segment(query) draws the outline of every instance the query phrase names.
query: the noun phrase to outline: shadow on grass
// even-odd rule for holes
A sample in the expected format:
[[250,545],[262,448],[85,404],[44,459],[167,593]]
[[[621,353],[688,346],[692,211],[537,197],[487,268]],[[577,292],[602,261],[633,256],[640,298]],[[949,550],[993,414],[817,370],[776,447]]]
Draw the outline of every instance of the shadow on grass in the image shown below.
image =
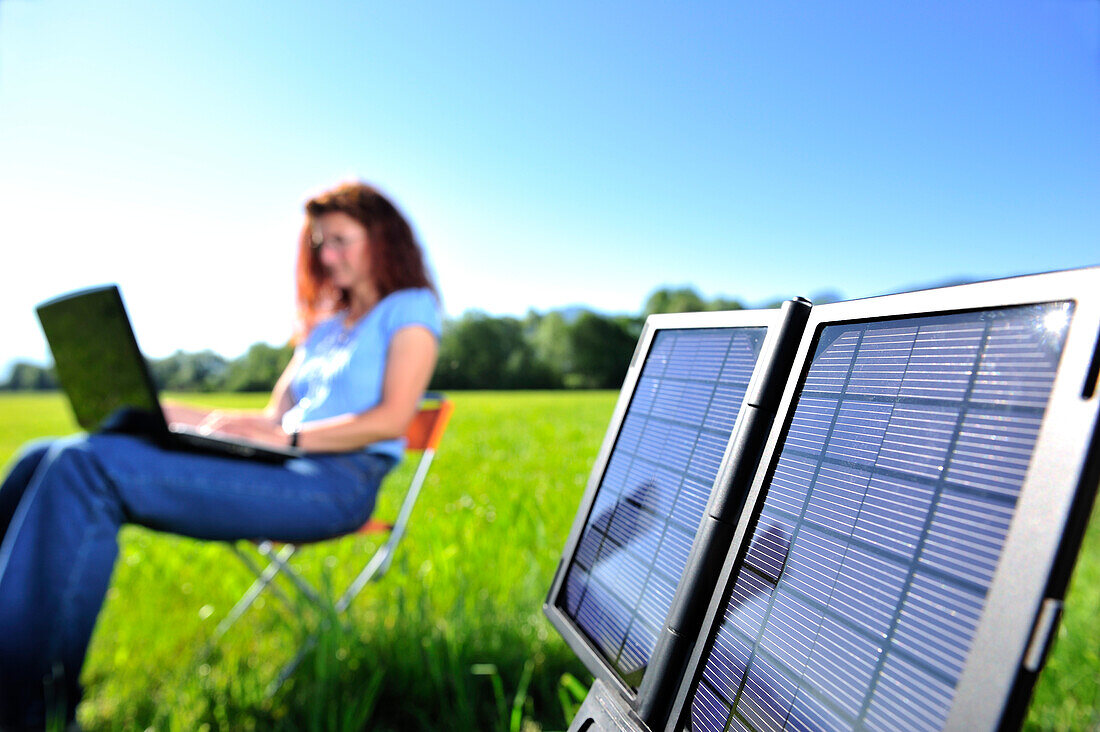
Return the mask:
[[[234,663],[215,652],[182,675],[171,699],[146,699],[131,707],[127,728],[237,730],[515,730],[565,729],[579,702],[576,698],[576,682],[568,689],[562,679],[588,678],[571,652],[559,647],[531,658],[525,652],[526,639],[500,637],[501,644],[491,651],[461,635],[438,630],[419,637],[390,638],[380,643],[357,637],[341,626],[327,629],[285,685],[270,699],[264,689],[275,671],[270,666],[265,674],[239,659]],[[88,730],[112,728],[120,719],[102,725],[89,725]]]
[[[373,627],[358,616],[352,624],[304,605],[283,613],[271,601],[237,624],[225,646],[208,645],[152,683],[145,695],[123,690],[115,707],[111,672],[84,679],[90,687],[103,685],[80,713],[85,729],[228,730],[505,730],[523,732],[566,729],[591,678],[545,620],[505,618],[484,607],[469,617],[461,604],[440,613],[423,594],[407,598],[399,590],[397,606]],[[269,698],[267,687],[296,648],[317,630],[320,638],[282,688]],[[282,645],[251,645],[249,638],[265,638],[278,634],[288,638]]]
[[[575,709],[562,705],[562,679],[584,674],[573,654],[560,643],[533,643],[529,633],[509,633],[508,624],[469,620],[460,613],[437,613],[424,606],[413,617],[436,618],[436,622],[410,625],[364,638],[332,612],[318,619],[319,641],[275,699],[283,714],[278,723],[286,729],[326,730],[358,730],[366,728],[384,730],[520,730],[565,729]],[[418,605],[427,603],[421,595]]]

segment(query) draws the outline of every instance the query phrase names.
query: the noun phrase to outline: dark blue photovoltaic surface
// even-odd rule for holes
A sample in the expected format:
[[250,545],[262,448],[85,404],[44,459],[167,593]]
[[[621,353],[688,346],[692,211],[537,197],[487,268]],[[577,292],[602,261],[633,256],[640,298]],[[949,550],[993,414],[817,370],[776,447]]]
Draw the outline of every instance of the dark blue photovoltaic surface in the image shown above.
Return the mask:
[[1061,353],[1069,305],[1057,304],[824,327],[766,491],[760,516],[692,695],[691,729],[939,729],[945,723],[1025,475]]
[[620,430],[558,602],[626,683],[637,688],[669,609],[759,353],[766,328],[664,329],[655,335]]

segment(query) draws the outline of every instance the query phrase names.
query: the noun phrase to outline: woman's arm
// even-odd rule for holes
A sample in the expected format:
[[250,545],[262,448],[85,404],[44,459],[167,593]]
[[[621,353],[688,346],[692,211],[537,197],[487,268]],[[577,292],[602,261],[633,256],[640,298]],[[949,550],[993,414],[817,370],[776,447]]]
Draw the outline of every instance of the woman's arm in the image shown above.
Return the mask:
[[302,359],[301,350],[297,349],[293,356],[277,381],[270,396],[268,403],[263,411],[265,416],[274,423],[278,423],[286,412],[295,405],[291,390],[291,383],[300,365]]
[[[375,407],[358,414],[349,414],[306,423],[301,427],[298,445],[307,452],[342,452],[360,449],[370,443],[402,436],[415,416],[420,399],[430,380],[438,351],[436,336],[424,326],[403,327],[391,338],[384,374],[381,400]],[[225,421],[208,420],[206,424],[217,431],[281,445],[288,445],[289,437],[276,421],[235,420],[231,418]],[[289,398],[284,390],[279,399]],[[273,400],[279,390],[277,385]]]
[[169,423],[189,425],[205,430],[227,432],[234,434],[241,434],[240,430],[231,430],[228,425],[235,424],[252,423],[274,427],[278,425],[284,413],[292,407],[294,402],[290,392],[290,384],[301,360],[299,353],[295,353],[278,380],[264,409],[222,410],[194,407],[173,401],[166,401],[163,405],[166,418]]
[[162,409],[164,413],[166,421],[170,424],[179,424],[191,426],[195,426],[199,424],[209,415],[211,410],[187,405],[171,400],[166,400],[162,402]]
[[374,442],[400,437],[404,434],[416,413],[420,399],[427,387],[433,371],[438,350],[437,340],[433,333],[423,326],[411,326],[399,330],[391,339],[384,375],[381,401],[373,408],[357,415],[350,414],[306,423],[301,428],[298,445],[307,451],[320,452],[356,450]]

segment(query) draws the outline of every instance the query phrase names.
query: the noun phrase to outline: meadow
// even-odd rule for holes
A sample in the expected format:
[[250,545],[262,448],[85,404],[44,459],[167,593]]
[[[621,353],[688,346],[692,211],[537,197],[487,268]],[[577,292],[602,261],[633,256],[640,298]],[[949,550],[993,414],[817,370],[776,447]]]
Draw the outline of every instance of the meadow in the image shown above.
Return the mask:
[[[308,632],[326,621],[303,608],[286,613],[270,599],[253,608],[216,646],[209,642],[216,624],[250,582],[249,574],[225,546],[128,527],[121,532],[119,561],[82,677],[87,690],[78,717],[85,730],[446,729],[564,730],[591,679],[541,614],[541,606],[614,404],[613,392],[460,392],[452,395],[457,410],[416,510],[410,531],[389,574],[358,597],[347,626],[334,626],[282,690],[268,699],[264,689]],[[1100,519],[1092,520],[1067,600],[1064,621],[1032,700],[1026,727],[1036,729],[1090,729],[1100,724]],[[28,439],[75,430],[64,399],[56,394],[0,394],[0,464]],[[306,547],[293,564],[324,587],[346,584],[355,560],[372,547],[370,538],[355,537]],[[259,406],[261,396],[226,394],[183,397],[211,407]],[[383,489],[379,513],[391,512],[395,498]],[[403,481],[410,473],[407,465],[388,480]]]

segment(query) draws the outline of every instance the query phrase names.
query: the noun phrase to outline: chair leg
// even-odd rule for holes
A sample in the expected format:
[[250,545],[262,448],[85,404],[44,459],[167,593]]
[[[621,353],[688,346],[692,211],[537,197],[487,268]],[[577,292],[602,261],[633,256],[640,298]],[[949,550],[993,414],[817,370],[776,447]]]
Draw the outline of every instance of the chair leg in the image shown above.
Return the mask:
[[331,602],[326,601],[311,585],[286,563],[285,558],[273,552],[271,548],[261,545],[258,549],[283,571],[284,576],[294,584],[302,594],[307,599],[321,612],[320,628],[308,636],[295,655],[282,669],[265,691],[267,698],[273,697],[295,671],[310,650],[317,645],[320,633],[335,619],[338,612]]
[[287,562],[289,555],[283,557],[281,551],[277,553],[265,542],[257,548],[260,552],[279,568],[275,571],[282,571],[285,577],[293,583],[306,598],[321,608],[326,607],[326,603],[317,592],[315,588],[303,579]]
[[[216,628],[210,642],[214,644],[242,616],[264,590],[269,588],[289,610],[293,611],[294,605],[274,581],[281,572],[324,616],[326,608],[331,608],[311,585],[306,581],[287,562],[297,549],[294,545],[284,544],[276,552],[273,543],[264,541],[256,547],[257,552],[270,561],[264,570],[247,554],[234,545],[229,545],[231,549],[257,578],[236,604]],[[267,698],[273,697],[295,671],[308,652],[317,644],[320,630],[311,634],[301,646],[294,657],[283,667],[278,675],[265,690]],[[322,617],[322,628],[330,623],[330,618]]]
[[[264,590],[270,587],[293,616],[300,604],[291,601],[275,581],[280,571],[320,613],[317,629],[306,638],[292,660],[285,665],[266,691],[269,698],[281,688],[312,649],[318,645],[323,633],[334,625],[342,625],[341,617],[354,599],[366,585],[381,578],[390,567],[395,549],[405,532],[409,518],[434,457],[435,447],[441,437],[453,407],[441,394],[425,394],[426,403],[421,405],[420,426],[410,433],[410,449],[420,449],[421,456],[405,494],[389,537],[375,552],[342,595],[334,602],[326,599],[287,563],[296,548],[287,543],[276,551],[272,542],[263,542],[256,547],[257,552],[271,562],[261,571],[256,562],[235,546],[230,547],[258,578],[215,629],[209,648],[242,616]],[[439,401],[439,407],[425,406],[427,401]]]
[[322,633],[341,624],[341,612],[330,605],[331,612],[321,617],[318,628],[311,633],[301,645],[297,653],[281,670],[279,674],[265,690],[267,698],[273,697],[299,666],[309,652],[318,645]]
[[265,691],[266,698],[270,699],[278,692],[298,667],[307,654],[318,643],[318,632],[314,632],[303,643],[296,654],[281,670],[278,676],[269,685]]
[[337,612],[344,612],[363,588],[371,582],[380,579],[389,569],[396,547],[403,537],[407,527],[410,516],[434,459],[435,450],[429,447],[423,451],[415,472],[408,488],[390,535],[386,542],[378,548],[367,564],[335,604]]
[[366,566],[335,604],[335,608],[338,613],[344,612],[362,589],[373,580],[378,579],[384,574],[389,559],[392,552],[388,543],[378,549]]
[[211,640],[215,641],[221,638],[254,602],[263,591],[268,587],[289,607],[291,602],[277,585],[273,583],[276,576],[286,566],[286,562],[295,551],[294,545],[286,544],[273,556],[278,558],[278,563],[271,557],[272,561],[266,568],[261,571],[256,563],[247,555],[235,546],[229,545],[232,550],[257,578],[236,604],[216,628]]

